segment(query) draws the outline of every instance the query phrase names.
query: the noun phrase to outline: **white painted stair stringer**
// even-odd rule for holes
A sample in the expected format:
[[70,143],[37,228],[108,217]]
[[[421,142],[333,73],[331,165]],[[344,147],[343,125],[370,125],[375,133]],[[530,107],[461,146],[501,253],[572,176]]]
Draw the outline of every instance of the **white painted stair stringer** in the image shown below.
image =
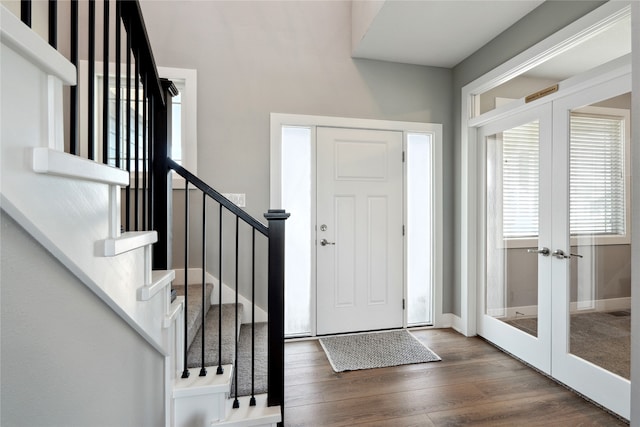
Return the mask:
[[1,5],[0,81],[2,124],[0,131],[0,189],[2,208],[43,245],[152,345],[163,354],[167,354],[168,333],[163,326],[169,305],[167,293],[139,302],[137,296],[139,286],[152,286],[148,260],[149,244],[156,239],[155,232],[145,233],[140,249],[129,243],[125,245],[128,252],[105,258],[104,244],[110,239],[119,239],[118,243],[125,241],[119,233],[119,198],[119,185],[125,181],[123,171],[58,152],[64,145],[62,127],[63,97],[63,84],[75,84],[75,67]]

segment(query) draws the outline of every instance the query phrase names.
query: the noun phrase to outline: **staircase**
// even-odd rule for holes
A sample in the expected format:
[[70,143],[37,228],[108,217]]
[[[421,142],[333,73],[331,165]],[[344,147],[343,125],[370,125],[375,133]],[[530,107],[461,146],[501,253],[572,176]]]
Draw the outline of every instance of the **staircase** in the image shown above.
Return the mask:
[[[177,426],[199,426],[208,419],[212,426],[219,425],[268,426],[276,425],[280,420],[280,408],[266,406],[266,394],[255,394],[255,406],[251,405],[250,375],[249,368],[251,361],[251,333],[253,327],[251,323],[238,324],[235,328],[236,304],[228,303],[220,305],[215,301],[211,303],[214,285],[208,282],[205,293],[205,364],[208,375],[204,377],[197,376],[201,365],[202,335],[201,315],[203,306],[201,297],[202,285],[192,283],[187,286],[187,294],[193,297],[187,315],[187,367],[191,369],[188,379],[177,378],[174,383],[173,395]],[[266,391],[266,336],[266,323],[257,323],[257,344],[255,350],[256,354],[264,353],[258,359],[258,363],[263,362],[257,369],[263,373],[262,378],[258,378],[256,389],[257,393]],[[222,307],[222,359],[221,363],[224,373],[220,375],[215,375],[218,365],[218,327],[219,311]],[[236,373],[241,383],[238,393],[239,408],[233,408]],[[238,346],[238,364],[243,370],[244,376],[234,370],[236,342]],[[184,297],[184,285],[180,284],[175,287],[179,299]],[[239,319],[243,319],[244,305],[240,302],[237,306]]]
[[[268,394],[249,396],[230,398],[233,383],[239,376],[235,362],[246,349],[234,348],[246,327],[262,331],[260,341],[266,341],[266,325],[246,323],[255,318],[256,306],[251,306],[251,315],[244,312],[247,299],[238,294],[236,285],[233,289],[209,275],[202,299],[202,286],[172,269],[153,269],[159,254],[158,243],[171,234],[158,220],[148,221],[159,225],[157,230],[122,231],[122,212],[130,209],[122,203],[124,189],[130,186],[130,172],[65,152],[64,110],[63,105],[65,87],[77,84],[77,68],[7,9],[0,5],[2,118],[1,135],[1,210],[20,226],[61,263],[101,301],[125,322],[121,327],[133,330],[165,361],[160,383],[164,383],[162,406],[145,409],[155,413],[162,412],[165,426],[274,426],[282,422],[283,369],[282,360],[282,332],[272,313],[260,313],[260,317],[269,317],[269,336],[276,339],[268,367],[270,379],[275,376],[278,386]],[[269,266],[269,305],[276,310],[283,290],[272,293],[272,283],[282,282],[281,273]],[[222,343],[229,344],[230,350],[224,350],[220,362],[211,344],[217,342],[217,320],[221,309],[223,314]],[[117,2],[119,13],[133,13],[125,27],[142,18],[136,16],[137,2]],[[52,424],[68,424],[60,414],[50,414]],[[269,238],[269,262],[276,246],[281,243]],[[183,378],[185,369],[206,368],[207,376],[199,376],[199,369],[191,369],[189,377]],[[205,357],[202,361],[202,329],[204,325]],[[268,236],[279,227],[261,228]],[[173,301],[170,290],[173,285],[179,295]],[[169,168],[153,165],[166,175]],[[230,206],[230,202],[220,200],[221,206]]]

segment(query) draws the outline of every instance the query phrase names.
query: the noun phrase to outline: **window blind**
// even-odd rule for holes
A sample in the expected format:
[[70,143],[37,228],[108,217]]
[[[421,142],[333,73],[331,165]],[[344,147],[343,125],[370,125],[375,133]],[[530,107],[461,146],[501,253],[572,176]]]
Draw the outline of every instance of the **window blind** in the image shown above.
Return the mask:
[[599,116],[573,113],[571,117],[570,162],[570,222],[572,235],[594,234],[599,235],[624,235],[626,231],[625,214],[624,143],[624,118],[612,116]]
[[539,168],[539,122],[535,121],[503,132],[503,234],[505,238],[515,238],[534,237],[538,235]]
[[[624,117],[607,116],[571,113],[570,150],[570,235],[622,235],[626,234],[625,161]],[[503,146],[503,238],[515,238],[538,237],[539,162],[539,122],[535,121],[503,132],[502,138]]]

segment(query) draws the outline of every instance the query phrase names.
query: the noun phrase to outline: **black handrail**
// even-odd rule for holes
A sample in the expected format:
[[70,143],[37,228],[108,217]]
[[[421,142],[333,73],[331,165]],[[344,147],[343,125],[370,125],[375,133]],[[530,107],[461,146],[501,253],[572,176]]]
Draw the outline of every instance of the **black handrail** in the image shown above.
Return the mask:
[[157,101],[161,104],[166,106],[167,102],[164,89],[161,82],[157,69],[151,46],[139,2],[135,1],[118,0],[121,4],[122,21],[132,34],[132,50],[137,53],[141,68],[141,75],[149,75],[149,87],[150,93],[157,97]]
[[208,185],[199,178],[171,159],[168,159],[169,168],[174,171],[201,191],[205,193],[241,219],[262,234],[268,237],[269,231],[267,227],[239,207],[220,193]]

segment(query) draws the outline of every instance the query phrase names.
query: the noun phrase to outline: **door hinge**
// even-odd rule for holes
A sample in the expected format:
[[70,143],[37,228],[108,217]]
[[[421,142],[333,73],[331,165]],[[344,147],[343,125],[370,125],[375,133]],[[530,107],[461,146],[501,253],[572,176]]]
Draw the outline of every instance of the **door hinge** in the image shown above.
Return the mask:
[[403,299],[402,302],[402,309],[405,310],[405,299]]
[[402,235],[405,236],[405,227],[403,224],[402,229]]
[[405,153],[403,150],[402,155],[402,161],[404,164],[405,160]]

